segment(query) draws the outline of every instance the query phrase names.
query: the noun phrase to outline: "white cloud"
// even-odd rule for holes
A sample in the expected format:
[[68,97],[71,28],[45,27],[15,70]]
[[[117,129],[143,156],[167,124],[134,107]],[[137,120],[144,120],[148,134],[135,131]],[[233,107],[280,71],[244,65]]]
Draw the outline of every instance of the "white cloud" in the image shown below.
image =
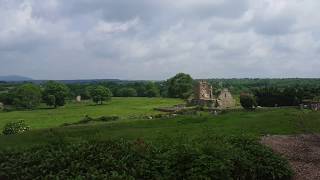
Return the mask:
[[241,0],[237,1],[229,0],[180,0],[176,1],[124,0],[111,1],[95,0],[90,1],[84,0],[50,0],[46,1],[34,0],[0,0],[0,74],[20,74],[42,79],[47,78],[59,79],[92,78],[154,79],[164,79],[178,72],[187,72],[198,78],[207,77],[317,77],[320,73],[315,67],[319,66],[320,38],[320,16],[317,11],[320,7],[320,2],[312,0]]
[[97,33],[108,33],[106,34],[112,33],[116,33],[125,32],[129,30],[131,28],[139,24],[139,18],[135,18],[129,21],[123,22],[108,22],[101,20],[99,21],[97,25],[94,29]]

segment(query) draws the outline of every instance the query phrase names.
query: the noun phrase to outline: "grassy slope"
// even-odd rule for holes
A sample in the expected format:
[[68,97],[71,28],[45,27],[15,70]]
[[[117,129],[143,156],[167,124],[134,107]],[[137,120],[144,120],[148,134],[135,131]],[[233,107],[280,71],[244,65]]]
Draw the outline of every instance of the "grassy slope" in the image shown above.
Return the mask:
[[320,132],[320,112],[302,111],[295,109],[271,109],[267,110],[262,110],[254,112],[231,112],[217,116],[205,114],[198,116],[184,116],[166,120],[146,120],[126,122],[124,121],[96,125],[76,126],[72,127],[56,128],[52,130],[36,130],[22,135],[14,136],[0,136],[0,147],[6,147],[27,146],[57,140],[57,135],[68,141],[76,141],[86,139],[94,139],[123,138],[128,139],[143,138],[149,140],[160,140],[169,137],[180,137],[178,136],[196,137],[213,134],[224,135],[250,134],[259,136],[265,134],[292,134],[301,133]]
[[4,112],[0,112],[0,129],[2,129],[6,123],[22,119],[26,121],[33,129],[56,127],[64,123],[70,123],[78,121],[86,115],[88,115],[91,117],[96,117],[106,115],[117,115],[125,118],[130,116],[141,115],[153,114],[158,112],[154,111],[153,108],[161,106],[169,106],[177,104],[182,103],[182,100],[176,99],[150,98],[113,98],[113,100],[104,105],[95,105],[89,102],[86,102],[79,104],[70,103],[63,107],[56,109],[39,109],[32,111],[22,111]]

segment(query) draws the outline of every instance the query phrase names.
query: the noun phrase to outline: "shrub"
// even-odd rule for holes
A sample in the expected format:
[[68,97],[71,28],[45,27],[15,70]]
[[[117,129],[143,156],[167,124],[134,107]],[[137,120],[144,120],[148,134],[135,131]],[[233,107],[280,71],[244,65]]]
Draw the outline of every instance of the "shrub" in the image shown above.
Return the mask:
[[226,179],[251,180],[255,179],[278,180],[286,180],[292,178],[292,172],[286,160],[275,154],[269,149],[258,143],[257,141],[242,137],[233,138],[215,137],[210,137],[192,142],[181,140],[167,140],[157,145],[147,143],[141,139],[133,142],[129,142],[122,140],[112,140],[101,142],[86,142],[75,144],[62,144],[56,143],[27,150],[21,151],[0,151],[0,177],[3,179]]
[[26,125],[25,121],[21,120],[17,122],[11,122],[6,124],[4,128],[3,133],[5,135],[9,135],[22,133],[26,131],[29,131],[30,129],[30,127]]
[[103,116],[98,118],[97,117],[96,121],[115,121],[120,119],[120,117],[118,116]]
[[86,115],[84,118],[79,121],[72,123],[64,123],[60,126],[70,126],[74,125],[87,124],[94,121],[101,121],[105,122],[110,121],[115,121],[120,119],[120,117],[118,116],[103,116],[96,118],[91,118],[90,116]]
[[79,124],[83,124],[88,123],[94,119],[89,116],[87,114],[84,118],[77,122]]

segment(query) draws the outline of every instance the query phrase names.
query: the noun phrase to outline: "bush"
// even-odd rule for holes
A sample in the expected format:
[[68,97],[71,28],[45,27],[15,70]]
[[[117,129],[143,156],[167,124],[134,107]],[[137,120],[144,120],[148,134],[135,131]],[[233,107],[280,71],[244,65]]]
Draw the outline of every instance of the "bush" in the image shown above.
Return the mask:
[[269,149],[258,143],[257,141],[242,137],[233,138],[215,137],[211,137],[192,142],[188,142],[184,140],[172,140],[165,138],[165,141],[157,145],[147,143],[140,139],[133,142],[129,142],[122,140],[112,140],[101,142],[85,142],[78,144],[63,144],[55,143],[51,145],[42,146],[27,150],[14,152],[10,151],[4,151],[0,152],[0,165],[1,169],[0,174],[0,179],[226,179],[251,180],[255,179],[276,180],[286,180],[292,178],[292,172],[286,160],[275,154]]
[[103,116],[98,118],[97,117],[96,121],[115,121],[120,119],[120,117],[118,116]]
[[15,122],[11,122],[6,124],[4,128],[3,133],[5,135],[9,135],[22,133],[26,131],[29,131],[30,129],[30,127],[26,125],[25,121],[21,120],[22,121]]

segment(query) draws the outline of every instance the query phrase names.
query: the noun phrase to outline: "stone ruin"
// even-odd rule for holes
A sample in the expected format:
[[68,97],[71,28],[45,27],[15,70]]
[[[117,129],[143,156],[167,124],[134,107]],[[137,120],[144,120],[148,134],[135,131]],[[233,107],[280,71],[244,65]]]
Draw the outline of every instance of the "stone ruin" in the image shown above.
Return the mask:
[[214,103],[215,103],[216,100],[213,95],[213,90],[212,86],[211,86],[205,81],[202,80],[198,82],[196,86],[195,84],[194,91],[194,96],[192,100],[191,99],[191,104],[193,105],[210,106]]
[[236,106],[235,101],[232,95],[229,90],[225,88],[220,92],[218,96],[214,96],[213,90],[212,86],[208,84],[208,82],[201,80],[194,87],[194,93],[193,98],[188,100],[187,105],[187,106],[183,104],[174,106],[172,107],[163,107],[155,108],[155,110],[163,112],[172,113],[186,112],[190,111],[192,114],[194,111],[194,109],[190,109],[189,110],[188,105],[196,106],[197,105],[202,106],[206,106],[213,109],[214,111],[213,110],[214,115],[218,115],[218,111],[222,109],[232,108]]
[[201,80],[195,85],[194,90],[194,96],[192,100],[191,99],[191,104],[194,105],[207,106],[213,108],[220,108],[222,109],[235,107],[235,101],[230,91],[226,88],[221,91],[217,97],[216,98],[213,94],[213,86],[209,85],[207,81]]
[[224,108],[230,108],[235,107],[236,102],[235,101],[230,91],[226,88],[222,90],[219,95],[217,99],[219,107]]

